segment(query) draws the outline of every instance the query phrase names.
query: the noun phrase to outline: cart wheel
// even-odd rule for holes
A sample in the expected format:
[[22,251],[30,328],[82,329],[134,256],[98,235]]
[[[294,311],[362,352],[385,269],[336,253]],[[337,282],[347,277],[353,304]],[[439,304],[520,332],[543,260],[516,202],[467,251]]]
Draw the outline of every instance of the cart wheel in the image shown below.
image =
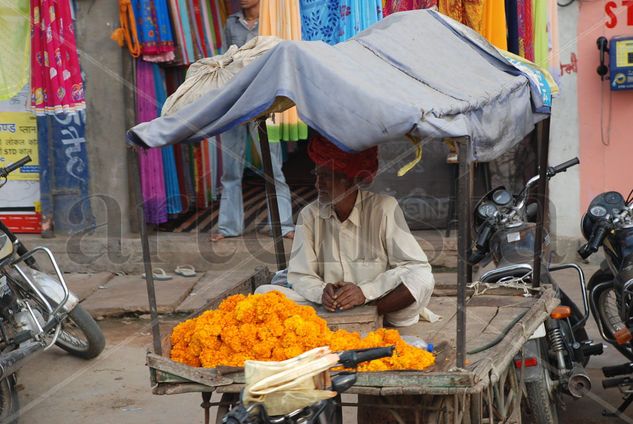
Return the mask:
[[215,423],[218,424],[222,424],[223,417],[238,403],[239,399],[239,393],[223,393],[217,411]]

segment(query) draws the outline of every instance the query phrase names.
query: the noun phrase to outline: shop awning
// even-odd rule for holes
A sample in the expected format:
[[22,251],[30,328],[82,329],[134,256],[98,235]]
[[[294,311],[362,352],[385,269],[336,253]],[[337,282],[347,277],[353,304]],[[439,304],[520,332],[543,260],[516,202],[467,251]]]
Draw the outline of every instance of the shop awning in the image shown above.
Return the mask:
[[333,46],[320,42],[283,42],[243,69],[225,86],[212,92],[174,114],[138,125],[127,132],[130,142],[153,147],[198,140],[216,135],[244,122],[296,105],[302,120],[344,149],[357,151],[407,135],[419,140],[466,136],[470,138],[473,158],[484,161],[493,159],[529,134],[535,123],[547,117],[551,103],[551,92],[556,89],[548,74],[532,65],[498,51],[477,33],[434,11],[422,10],[394,14],[349,41]]

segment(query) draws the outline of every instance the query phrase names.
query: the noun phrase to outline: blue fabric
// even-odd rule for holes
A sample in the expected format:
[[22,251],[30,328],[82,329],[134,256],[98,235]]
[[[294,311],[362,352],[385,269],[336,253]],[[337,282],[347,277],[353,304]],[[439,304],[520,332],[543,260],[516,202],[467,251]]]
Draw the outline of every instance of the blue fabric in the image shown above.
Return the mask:
[[341,5],[340,0],[301,0],[300,5],[302,24],[302,39],[306,41],[323,41],[332,45],[339,42],[340,35],[339,35],[341,24]]
[[[168,8],[166,0],[132,0],[132,4],[137,24],[137,28],[139,40],[144,48],[159,49],[159,47],[165,43],[173,43],[174,40],[171,25]],[[152,50],[149,54],[155,54]]]
[[392,14],[352,40],[331,46],[322,42],[284,41],[245,67],[229,82],[175,113],[136,126],[127,133],[130,142],[153,147],[200,140],[226,131],[287,103],[285,96],[296,105],[301,120],[343,149],[357,151],[412,135],[421,140],[469,137],[471,145],[471,158],[483,161],[492,160],[523,139],[545,115],[536,112],[532,105],[543,106],[543,97],[530,86],[530,80],[507,60],[488,42],[469,28],[427,9]]
[[[167,214],[177,214],[182,212],[183,208],[179,184],[174,151],[172,146],[165,146],[161,151],[163,163],[163,169],[166,193]],[[156,64],[152,64],[152,68],[155,84],[157,116],[160,112],[167,97],[165,84],[164,71]]]
[[184,34],[185,47],[190,61],[193,62],[196,60],[192,41],[191,28],[192,26],[189,20],[189,15],[183,11],[188,11],[188,8],[186,0],[178,0],[179,8],[181,12],[180,14],[180,18],[182,26],[182,30]]
[[38,142],[38,150],[41,173],[40,178],[41,205],[43,222],[53,220],[55,230],[64,233],[74,233],[94,228],[95,221],[90,205],[89,178],[89,166],[85,136],[85,110],[73,113],[62,113],[37,116]]
[[341,5],[339,39],[341,41],[345,41],[355,36],[359,33],[370,27],[382,19],[383,15],[382,10],[382,0],[341,0]]

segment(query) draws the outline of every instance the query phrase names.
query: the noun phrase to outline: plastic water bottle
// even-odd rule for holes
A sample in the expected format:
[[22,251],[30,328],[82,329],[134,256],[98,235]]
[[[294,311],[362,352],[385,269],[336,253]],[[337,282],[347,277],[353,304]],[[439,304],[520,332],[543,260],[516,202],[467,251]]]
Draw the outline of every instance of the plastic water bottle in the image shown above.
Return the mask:
[[432,343],[428,343],[426,342],[422,339],[416,336],[412,336],[406,335],[407,336],[402,336],[402,339],[408,344],[415,347],[426,350],[432,353],[434,350],[434,346]]

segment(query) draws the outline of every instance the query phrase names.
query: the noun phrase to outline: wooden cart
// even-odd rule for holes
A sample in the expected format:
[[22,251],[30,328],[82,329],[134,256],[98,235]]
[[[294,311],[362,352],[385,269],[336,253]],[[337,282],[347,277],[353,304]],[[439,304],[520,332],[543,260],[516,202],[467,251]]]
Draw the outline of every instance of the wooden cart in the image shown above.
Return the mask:
[[[362,372],[358,374],[358,381],[347,393],[358,395],[357,402],[344,402],[343,407],[357,407],[358,422],[367,423],[423,423],[445,423],[520,422],[521,401],[523,390],[520,370],[515,368],[514,360],[521,355],[522,346],[559,302],[551,289],[543,290],[539,296],[524,297],[523,292],[511,289],[497,289],[481,295],[471,295],[466,303],[467,325],[467,348],[469,352],[498,339],[497,344],[478,353],[467,355],[465,368],[456,368],[456,307],[455,289],[439,287],[428,308],[444,318],[437,323],[421,322],[411,327],[400,329],[402,335],[416,335],[436,345],[436,365],[423,371]],[[174,362],[168,358],[169,345],[163,342],[163,356],[148,352],[147,357],[153,393],[159,395],[202,392],[206,423],[210,421],[210,406],[218,406],[216,422],[221,422],[222,417],[237,399],[237,395],[243,387],[244,377],[242,369],[225,367],[211,369],[197,368]],[[238,292],[249,293],[257,286],[266,282],[271,274],[264,267],[225,295]],[[220,402],[210,402],[212,392],[222,393]],[[226,296],[221,295],[207,306],[214,307]],[[512,324],[522,314],[521,320]]]

